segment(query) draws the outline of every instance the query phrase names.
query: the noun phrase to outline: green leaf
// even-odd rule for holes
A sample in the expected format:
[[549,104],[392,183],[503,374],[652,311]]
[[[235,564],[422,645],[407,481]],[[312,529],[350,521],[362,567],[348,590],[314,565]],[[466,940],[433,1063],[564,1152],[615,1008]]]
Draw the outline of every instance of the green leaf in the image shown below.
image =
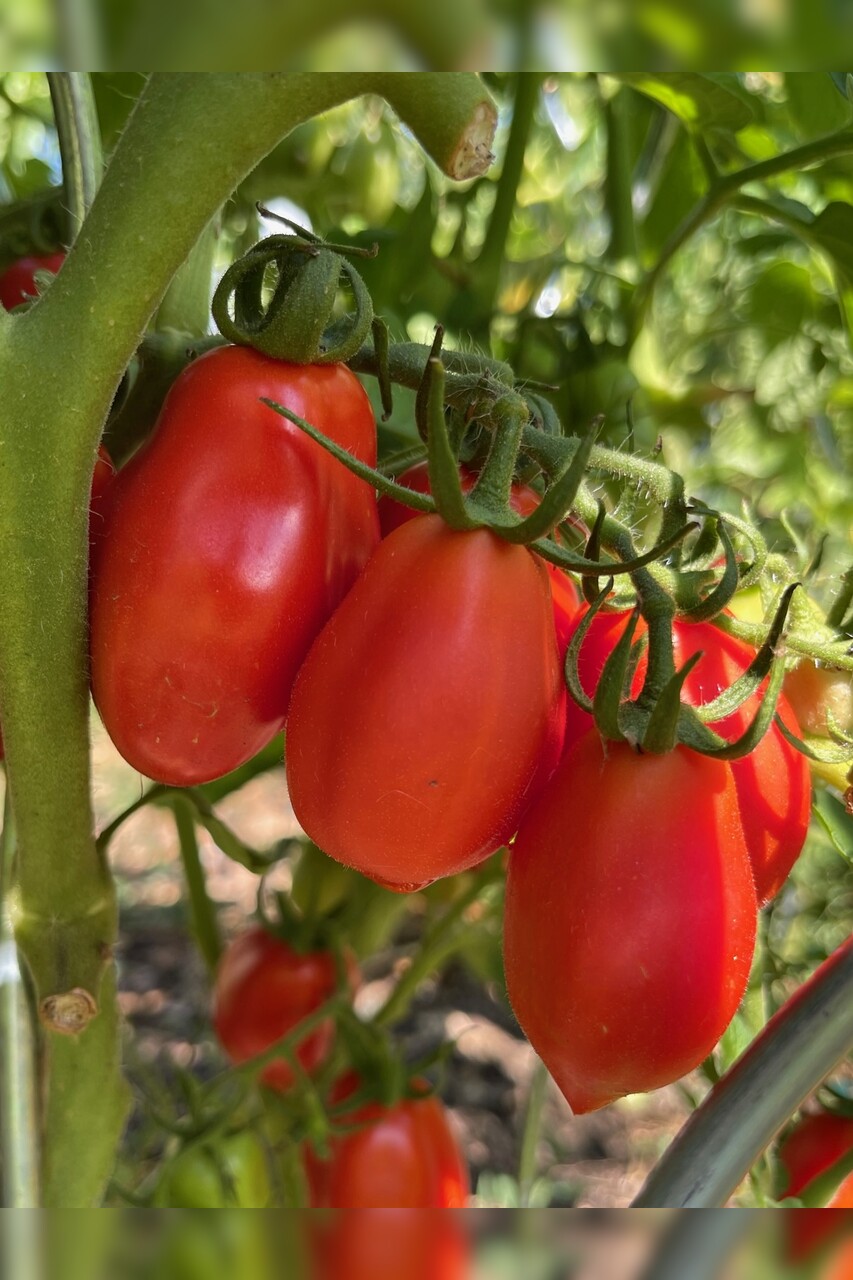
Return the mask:
[[849,862],[853,863],[853,817],[847,811],[842,801],[829,790],[821,790],[816,795],[814,803],[814,812],[829,838],[834,848]]
[[849,124],[851,117],[851,103],[839,94],[829,73],[822,71],[816,72],[785,72],[785,87],[789,111],[801,138],[809,139],[833,132]]
[[707,182],[694,148],[687,134],[678,128],[676,138],[663,164],[646,213],[640,225],[641,244],[646,261],[654,261],[674,231],[688,215],[705,191]]
[[816,300],[809,270],[789,262],[776,262],[759,274],[750,292],[747,304],[747,316],[751,324],[763,330],[771,349],[786,337],[798,332],[805,321],[814,313]]
[[831,256],[848,282],[853,283],[853,207],[845,203],[836,201],[828,204],[807,228],[808,238]]
[[643,72],[620,72],[613,77],[659,102],[691,128],[700,130],[712,127],[736,131],[748,125],[755,117],[754,109],[735,81],[733,85],[722,76],[718,77],[694,72],[677,72],[658,74]]

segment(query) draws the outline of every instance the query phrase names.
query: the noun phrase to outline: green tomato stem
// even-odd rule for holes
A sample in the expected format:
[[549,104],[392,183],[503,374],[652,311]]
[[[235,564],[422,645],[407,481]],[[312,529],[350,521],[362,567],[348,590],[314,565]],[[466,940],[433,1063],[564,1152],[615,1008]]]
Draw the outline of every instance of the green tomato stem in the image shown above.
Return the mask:
[[547,1068],[543,1062],[537,1059],[533,1071],[528,1093],[527,1105],[519,1159],[518,1181],[519,1187],[519,1208],[528,1208],[530,1204],[530,1197],[537,1173],[536,1163],[537,1147],[541,1131],[544,1105],[546,1097],[549,1075]]
[[64,196],[68,225],[67,243],[73,242],[94,199],[100,181],[103,165],[101,138],[89,72],[49,72],[48,78],[62,160]]
[[201,863],[196,833],[193,807],[182,795],[175,794],[172,805],[180,845],[181,855],[189,896],[190,914],[192,929],[202,955],[210,973],[215,973],[221,955],[222,943],[214,906],[207,892],[205,876]]
[[462,943],[463,936],[453,936],[465,913],[481,896],[485,887],[500,880],[503,874],[499,856],[495,856],[486,872],[478,873],[472,885],[460,895],[426,933],[414,958],[373,1020],[379,1027],[388,1026],[405,1016],[412,998],[423,980]]

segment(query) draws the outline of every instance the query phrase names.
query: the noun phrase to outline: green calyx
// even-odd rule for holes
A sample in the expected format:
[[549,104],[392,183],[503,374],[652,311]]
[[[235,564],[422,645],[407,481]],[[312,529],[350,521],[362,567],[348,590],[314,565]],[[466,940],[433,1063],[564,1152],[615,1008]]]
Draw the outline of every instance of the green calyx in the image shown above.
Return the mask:
[[[212,305],[213,318],[224,337],[235,344],[251,346],[266,355],[298,364],[328,364],[347,360],[359,350],[369,335],[374,318],[371,298],[358,272],[345,257],[305,230],[293,234],[272,236],[259,243],[226,271],[215,293]],[[350,288],[355,311],[337,314],[338,292],[342,283]]]

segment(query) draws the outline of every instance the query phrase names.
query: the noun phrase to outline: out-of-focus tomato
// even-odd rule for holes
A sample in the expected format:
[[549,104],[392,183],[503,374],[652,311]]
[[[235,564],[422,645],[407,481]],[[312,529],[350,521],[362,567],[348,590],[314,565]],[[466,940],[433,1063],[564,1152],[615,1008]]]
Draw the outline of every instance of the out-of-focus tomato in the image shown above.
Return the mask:
[[36,272],[45,271],[57,274],[64,260],[65,253],[56,253],[51,255],[22,257],[0,274],[0,305],[8,311],[38,295],[38,288],[35,278]]
[[[332,996],[337,988],[338,979],[335,957],[328,951],[318,951],[301,954],[259,925],[239,934],[224,952],[217,971],[213,999],[213,1023],[220,1042],[233,1061],[241,1063],[268,1049]],[[334,1023],[330,1020],[323,1022],[301,1041],[295,1054],[306,1071],[313,1073],[329,1055],[334,1037]],[[285,1091],[293,1082],[293,1070],[284,1059],[276,1059],[261,1071],[260,1079],[270,1087]]]
[[314,1269],[309,1280],[463,1280],[470,1276],[471,1245],[465,1224],[458,1215],[437,1210],[386,1209],[368,1208],[355,1211],[340,1211],[314,1224]]
[[453,531],[435,514],[410,520],[381,542],[355,586],[319,635],[296,679],[287,722],[286,759],[289,792],[299,822],[323,852],[383,883],[400,885],[421,884],[471,867],[512,837],[535,789],[554,767],[562,741],[565,698],[552,617],[551,594],[542,562],[523,547],[507,543],[488,530]]
[[779,1145],[778,1158],[788,1178],[782,1194],[796,1198],[817,1178],[841,1160],[853,1149],[853,1117],[846,1117],[826,1111],[805,1114]]
[[730,766],[679,747],[664,755],[639,754],[625,743],[604,743],[591,731],[565,755],[551,781],[523,819],[509,858],[504,926],[505,971],[510,1002],[527,1037],[543,1059],[575,1112],[589,1112],[629,1093],[654,1089],[679,1078],[706,1058],[730,1023],[747,986],[756,933],[756,899]]
[[[442,1103],[435,1095],[403,1100],[390,1107],[371,1102],[346,1115],[345,1124],[359,1127],[332,1140],[329,1160],[321,1160],[309,1149],[305,1156],[313,1207],[345,1209],[447,1209],[464,1207],[470,1191],[467,1168]],[[343,1102],[357,1088],[357,1080],[351,1073],[340,1080],[332,1093],[332,1102]]]
[[221,776],[252,757],[283,728],[293,678],[318,631],[354,581],[380,536],[373,490],[297,427],[260,402],[262,396],[291,408],[365,463],[375,463],[375,425],[367,394],[345,365],[295,366],[263,356],[248,348],[223,347],[204,354],[180,374],[165,400],[155,432],[110,484],[104,503],[104,534],[93,568],[91,600],[92,693],[109,735],[125,759],[147,776],[172,785],[193,785]]
[[271,1203],[272,1194],[267,1155],[259,1138],[252,1131],[243,1131],[196,1142],[184,1148],[166,1168],[157,1190],[157,1205],[164,1208],[249,1209],[265,1208]]

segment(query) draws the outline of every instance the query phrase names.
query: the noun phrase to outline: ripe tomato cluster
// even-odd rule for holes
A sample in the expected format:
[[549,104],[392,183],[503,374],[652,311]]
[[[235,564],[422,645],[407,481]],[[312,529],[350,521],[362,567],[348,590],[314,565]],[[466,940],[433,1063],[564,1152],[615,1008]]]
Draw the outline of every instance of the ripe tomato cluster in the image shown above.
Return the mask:
[[[342,1130],[331,1137],[329,1150],[323,1158],[306,1144],[304,1160],[312,1207],[346,1209],[419,1209],[464,1207],[469,1191],[467,1168],[441,1102],[429,1093],[423,1081],[414,1081],[415,1096],[402,1098],[390,1105],[370,1101],[345,1111]],[[301,954],[288,943],[260,925],[237,936],[225,952],[218,967],[214,993],[213,1023],[223,1047],[235,1063],[243,1063],[271,1048],[332,997],[338,985],[335,957],[324,949]],[[294,1053],[302,1070],[315,1076],[328,1061],[333,1050],[334,1022],[329,1018],[300,1039]],[[281,1055],[263,1067],[260,1078],[267,1087],[285,1093],[295,1086],[294,1070]],[[335,1078],[326,1101],[331,1112],[356,1094],[361,1083],[352,1071]],[[348,965],[347,981],[353,989],[359,980],[354,965]]]
[[[274,401],[307,420],[361,463],[376,462],[376,428],[366,394],[345,365],[296,366],[235,346],[202,355],[174,383],[152,436],[110,484],[103,504],[103,534],[93,548],[91,611],[92,688],[97,706],[116,746],[142,773],[172,786],[203,783],[244,763],[286,725],[286,777],[295,814],[312,840],[327,854],[394,890],[409,891],[474,866],[510,843],[505,920],[505,966],[509,997],[521,1024],[576,1112],[672,1081],[702,1061],[726,1029],[746,989],[755,942],[757,908],[777,893],[806,839],[811,794],[807,764],[774,725],[751,754],[730,764],[679,746],[663,754],[644,754],[623,742],[607,742],[567,693],[563,670],[567,646],[586,609],[568,575],[488,528],[459,529],[376,496],[372,487],[261,400]],[[701,652],[684,685],[683,699],[696,707],[711,701],[748,668],[754,652],[711,623],[675,622],[673,641],[678,666]],[[579,676],[591,695],[628,615],[599,613],[580,647]],[[723,738],[738,739],[757,708],[759,693],[714,727]],[[219,1013],[222,1040],[234,1055],[258,1052],[258,1041],[233,1039],[226,1002]],[[249,941],[232,959],[235,988],[254,962]],[[533,490],[517,485],[511,503],[524,516],[541,500]],[[429,476],[421,466],[400,478],[411,489],[428,490]],[[247,988],[234,1005],[241,1017],[263,994]],[[285,1088],[288,1069],[277,1062],[266,1082]],[[790,731],[799,732],[793,712],[783,698],[779,712]],[[306,1070],[325,1031],[302,1046]],[[462,469],[462,489],[471,490],[477,476]],[[642,657],[633,680],[636,694],[645,672]]]

